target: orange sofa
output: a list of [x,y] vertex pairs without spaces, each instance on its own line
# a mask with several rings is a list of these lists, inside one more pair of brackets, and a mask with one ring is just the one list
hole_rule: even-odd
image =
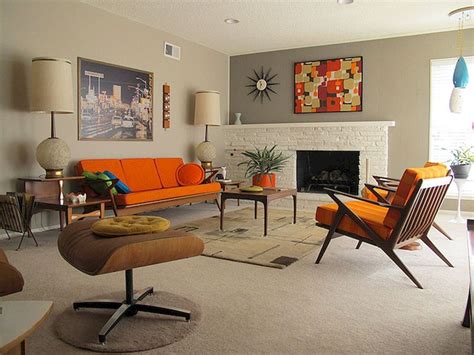
[[194,185],[180,186],[177,177],[178,168],[184,164],[182,158],[130,158],[128,159],[91,159],[79,161],[76,167],[77,172],[80,176],[84,171],[97,172],[109,171],[130,188],[131,192],[127,194],[110,194],[112,208],[117,216],[133,214],[195,202],[201,202],[209,200],[217,200],[221,188],[219,183],[203,183]]

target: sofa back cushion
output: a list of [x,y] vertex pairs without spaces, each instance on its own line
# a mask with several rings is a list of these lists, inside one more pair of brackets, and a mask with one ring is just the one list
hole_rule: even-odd
[[156,158],[154,160],[156,168],[161,179],[162,185],[166,188],[179,186],[176,176],[178,168],[183,164],[183,160],[180,158]]
[[121,160],[122,167],[127,181],[126,183],[132,192],[134,192],[159,189],[163,187],[152,158],[131,158]]
[[120,160],[116,159],[90,159],[86,160],[80,160],[76,166],[76,170],[78,175],[82,175],[84,171],[94,172],[92,173],[99,172],[110,171],[120,180],[127,184],[129,183],[126,180],[125,176]]
[[[420,179],[425,179],[445,177],[449,171],[444,164],[421,168],[412,168],[406,169],[400,181],[394,197],[391,204],[402,207],[405,206],[412,194],[417,184]],[[395,227],[401,215],[399,210],[394,208],[390,208],[384,220],[385,225],[391,228]]]

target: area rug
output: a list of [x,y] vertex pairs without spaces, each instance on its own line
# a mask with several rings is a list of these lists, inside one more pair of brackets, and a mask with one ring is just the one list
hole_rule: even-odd
[[[181,340],[193,331],[201,320],[201,311],[199,305],[186,298],[170,293],[160,291],[146,297],[141,303],[155,305],[185,309],[191,311],[191,321],[188,322],[182,318],[139,312],[136,316],[123,318],[107,337],[107,342],[103,345],[98,342],[98,333],[114,311],[111,310],[83,309],[75,311],[70,306],[66,309],[55,319],[53,327],[59,338],[73,346],[98,352],[132,352],[143,351],[162,347]],[[124,293],[116,293],[94,298],[97,299],[114,299],[118,300],[124,297]]]
[[172,228],[195,234],[204,240],[205,248],[203,255],[210,257],[282,269],[311,253],[320,246],[326,235],[326,231],[315,226],[314,214],[307,212],[298,212],[296,225],[292,223],[292,210],[269,209],[268,234],[265,238],[263,234],[263,208],[260,209],[258,218],[254,219],[254,208],[246,208],[235,211],[225,213],[224,220],[224,231],[219,231],[219,216],[209,218],[191,222]]

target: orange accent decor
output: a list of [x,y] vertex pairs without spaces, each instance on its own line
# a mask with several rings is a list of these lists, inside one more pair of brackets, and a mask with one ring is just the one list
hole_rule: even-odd
[[183,160],[180,158],[155,158],[154,162],[162,183],[163,187],[167,188],[174,187],[178,187],[179,185],[176,176],[177,171],[180,166],[183,165]]
[[[383,222],[389,209],[360,201],[352,201],[345,204],[375,231],[380,236],[385,239],[389,239],[392,229],[386,226]],[[320,206],[316,209],[316,220],[322,224],[331,226],[338,210],[338,205],[334,203]],[[337,229],[350,233],[353,233],[366,238],[370,238],[365,231],[354,222],[351,218],[346,215],[342,219]]]
[[100,171],[98,172],[103,172],[107,170],[113,173],[116,177],[127,185],[129,184],[125,177],[120,160],[118,159],[89,159],[87,160],[83,160],[79,161],[76,167],[77,174],[81,176],[84,171],[89,171],[94,173]]
[[[429,167],[419,168],[412,168],[406,169],[399,184],[392,203],[397,206],[404,206],[410,197],[414,190],[418,181],[421,179],[425,179],[445,177],[449,170],[441,164]],[[400,217],[400,213],[396,208],[391,208],[388,213],[384,221],[385,225],[393,229]]]
[[219,183],[211,183],[207,184],[184,186],[154,190],[137,192],[133,192],[128,194],[120,194],[116,196],[116,201],[119,206],[123,206],[163,200],[187,196],[209,192],[220,192],[221,188]]
[[122,167],[126,177],[127,184],[133,193],[134,192],[157,189],[161,189],[163,186],[158,175],[152,158],[132,158],[130,159],[122,159],[121,161]]
[[253,185],[257,186],[266,187],[276,187],[276,175],[272,173],[270,174],[262,174],[254,175],[252,179]]
[[176,173],[176,177],[179,185],[184,186],[193,185],[197,185],[201,184],[205,177],[205,173],[203,168],[199,164],[195,163],[189,163],[187,164],[181,165],[178,169]]
[[[368,189],[369,188],[364,187],[361,192],[361,196],[368,199],[375,201],[379,201],[378,200],[377,196]],[[378,194],[385,198],[387,198],[387,197],[389,193],[388,191],[375,188]]]

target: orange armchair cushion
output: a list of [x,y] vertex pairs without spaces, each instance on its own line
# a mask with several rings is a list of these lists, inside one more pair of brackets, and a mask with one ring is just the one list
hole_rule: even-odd
[[132,192],[144,191],[148,190],[159,189],[163,187],[155,166],[153,159],[149,158],[132,158],[128,159],[122,159],[121,162],[124,173],[126,177],[126,183]]
[[154,160],[156,168],[160,177],[162,183],[165,188],[175,187],[179,186],[176,176],[177,171],[180,166],[183,165],[183,160],[180,158],[156,158]]
[[[366,187],[364,187],[361,192],[361,196],[368,199],[375,201],[379,201],[378,200],[377,196]],[[384,190],[376,188],[375,189],[379,195],[385,198],[387,198],[389,191]]]
[[[447,166],[437,164],[433,166],[421,168],[412,168],[406,169],[401,179],[394,197],[393,196],[392,204],[402,207],[406,204],[414,190],[418,181],[421,179],[425,179],[445,177],[448,172]],[[400,211],[394,208],[390,208],[383,223],[390,228],[394,228],[400,217]]]
[[151,202],[199,194],[215,192],[221,192],[220,183],[211,183],[209,184],[205,184],[188,186],[184,186],[172,188],[165,188],[157,190],[153,190],[137,192],[133,192],[128,194],[120,194],[116,196],[116,201],[119,206],[130,205]]
[[123,182],[128,185],[122,167],[121,163],[119,159],[90,159],[86,160],[80,160],[76,166],[76,171],[78,175],[82,175],[83,171],[98,172],[103,172],[107,170],[113,173],[117,178]]
[[180,166],[177,170],[176,175],[177,180],[180,186],[184,186],[193,185],[197,185],[201,184],[204,179],[205,175],[204,169],[198,164],[194,163],[189,163]]
[[[389,209],[361,201],[351,201],[346,203],[347,206],[365,222],[366,222],[373,231],[383,239],[389,239],[392,229],[383,224],[383,221]],[[316,220],[323,225],[330,226],[333,224],[338,208],[337,203],[319,206],[316,211]],[[342,219],[337,228],[339,231],[352,233],[362,237],[370,239],[369,235],[348,216],[346,214]]]

